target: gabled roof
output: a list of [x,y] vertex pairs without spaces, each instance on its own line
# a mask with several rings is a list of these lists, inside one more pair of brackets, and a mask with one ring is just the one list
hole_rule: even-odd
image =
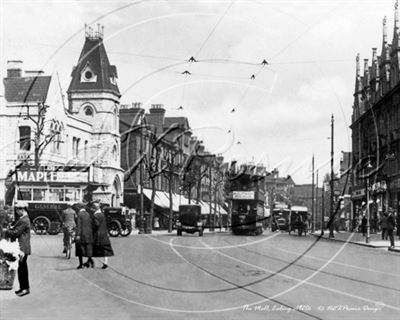
[[49,87],[51,79],[51,76],[38,76],[34,77],[21,77],[5,78],[4,80],[5,98],[7,102],[19,102],[24,103],[35,102],[33,103],[41,102],[45,102],[47,97]]
[[176,124],[181,127],[185,129],[189,129],[189,125],[188,120],[186,117],[165,117],[164,122],[164,128],[166,129],[170,127],[171,125]]
[[[68,91],[68,93],[75,91],[111,91],[120,97],[119,87],[111,82],[111,78],[117,78],[117,71],[115,65],[110,65],[108,57],[101,37],[95,38],[87,36],[77,64],[73,69],[71,76],[72,78]],[[88,66],[96,75],[96,81],[92,82],[81,82],[81,74]]]

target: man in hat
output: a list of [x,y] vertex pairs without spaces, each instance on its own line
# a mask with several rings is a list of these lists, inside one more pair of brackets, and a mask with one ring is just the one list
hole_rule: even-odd
[[15,292],[20,297],[24,296],[30,293],[27,259],[31,252],[30,234],[31,228],[30,220],[28,214],[27,209],[28,205],[24,202],[17,202],[14,207],[15,207],[15,212],[16,220],[14,224],[9,229],[4,230],[4,234],[6,238],[11,238],[14,242],[14,240],[18,239],[20,248],[24,255],[19,261],[18,273],[18,277],[20,289]]
[[390,241],[390,248],[394,248],[395,246],[394,237],[393,232],[396,225],[395,219],[393,214],[393,210],[390,206],[388,210],[387,223],[387,231]]

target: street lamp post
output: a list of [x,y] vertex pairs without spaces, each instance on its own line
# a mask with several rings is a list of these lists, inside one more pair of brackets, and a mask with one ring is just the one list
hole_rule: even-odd
[[367,222],[366,229],[367,227],[366,234],[366,243],[369,243],[370,241],[370,203],[369,194],[370,196],[369,187],[369,180],[367,177],[366,183],[366,187],[367,205],[366,203],[367,207],[366,209],[367,215]]

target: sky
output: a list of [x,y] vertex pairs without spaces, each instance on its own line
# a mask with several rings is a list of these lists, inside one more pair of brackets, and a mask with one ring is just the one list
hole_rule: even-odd
[[[334,140],[335,170],[338,170],[342,151],[351,151],[351,121],[355,76],[355,58],[358,53],[371,61],[373,47],[377,47],[379,56],[382,45],[382,20],[385,15],[388,19],[388,39],[392,40],[395,0],[350,0],[346,1],[318,0],[285,1],[253,0],[200,0],[74,1],[22,1],[0,0],[0,67],[1,77],[5,77],[7,60],[23,60],[25,70],[42,70],[58,77],[63,91],[68,89],[72,67],[77,63],[84,41],[84,25],[88,24],[96,30],[98,23],[104,26],[104,42],[111,64],[116,65],[122,105],[141,101],[147,111],[151,104],[164,104],[167,116],[187,116],[194,135],[203,142],[208,151],[223,155],[226,161],[234,159],[241,163],[250,162],[263,164],[270,171],[277,167],[281,176],[291,175],[296,184],[311,183],[313,154],[320,181],[325,174],[330,172],[331,132],[331,117],[334,116]],[[192,56],[197,62],[188,62]],[[269,64],[261,64],[264,58]]]

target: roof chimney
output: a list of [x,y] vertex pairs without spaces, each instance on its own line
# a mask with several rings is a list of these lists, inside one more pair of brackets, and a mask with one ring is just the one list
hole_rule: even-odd
[[19,60],[8,60],[7,63],[7,77],[10,78],[20,78],[22,75],[22,71],[23,61]]

